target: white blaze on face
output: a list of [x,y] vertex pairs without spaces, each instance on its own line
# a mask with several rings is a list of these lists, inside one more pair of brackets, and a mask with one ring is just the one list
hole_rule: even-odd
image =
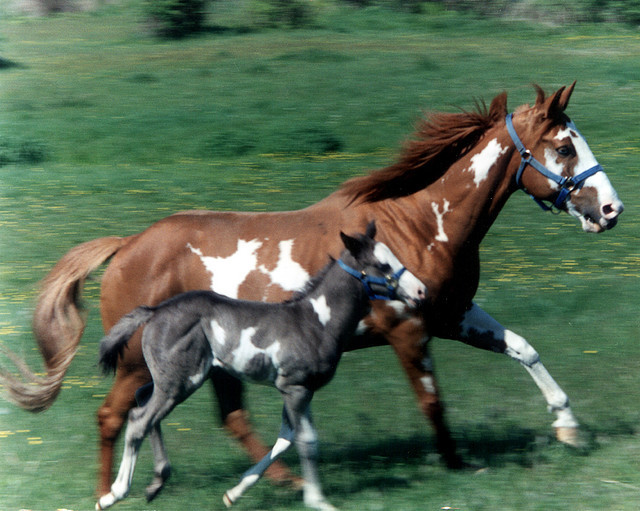
[[270,277],[272,283],[279,285],[284,291],[296,291],[302,289],[310,277],[310,276],[299,263],[293,260],[292,255],[294,240],[284,240],[279,243],[279,250],[280,252],[278,261],[274,270],[270,271],[263,265],[258,268],[261,272]]
[[212,274],[211,281],[211,289],[219,293],[233,298],[237,298],[240,285],[244,282],[248,275],[257,268],[257,252],[263,243],[255,239],[250,241],[238,240],[237,251],[228,257],[217,257],[205,256],[200,249],[194,248],[191,244],[187,244],[188,248],[195,254],[199,256],[207,271]]
[[471,165],[468,170],[474,174],[474,182],[477,188],[484,179],[486,179],[490,170],[496,163],[498,159],[507,150],[507,146],[503,148],[498,142],[497,139],[492,139],[482,151],[471,158]]
[[[398,290],[403,292],[409,297],[414,300],[419,300],[425,298],[426,294],[426,289],[423,283],[410,272],[405,270],[400,277],[398,285]],[[393,273],[400,271],[404,266],[384,243],[376,242],[374,249],[374,256],[380,263],[387,264],[391,267]]]
[[434,239],[441,242],[448,242],[448,237],[444,230],[444,215],[450,211],[449,206],[451,205],[447,199],[444,199],[442,211],[440,211],[440,206],[437,202],[432,202],[432,209],[436,217],[438,231]]
[[317,299],[310,299],[311,304],[321,324],[324,326],[328,323],[331,317],[331,312],[330,308],[327,303],[326,298],[323,294]]
[[[569,137],[576,151],[577,160],[573,174],[575,176],[597,165],[597,161],[590,148],[587,142],[581,134],[575,130],[570,128],[566,128],[558,132],[556,137],[559,141]],[[594,174],[585,180],[584,186],[594,187],[597,191],[600,204],[617,204],[619,199],[605,172],[600,171]]]

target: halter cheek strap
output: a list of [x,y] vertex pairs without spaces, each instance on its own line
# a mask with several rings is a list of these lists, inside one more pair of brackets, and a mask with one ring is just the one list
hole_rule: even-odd
[[355,277],[362,283],[369,298],[373,300],[396,300],[400,277],[407,270],[404,267],[392,274],[385,277],[375,277],[367,275],[366,272],[356,270],[349,266],[340,259],[337,262],[339,266],[349,274]]
[[[526,149],[516,132],[513,123],[513,114],[508,114],[506,118],[506,124],[508,132],[522,159],[516,175],[516,183],[518,187],[526,191],[521,180],[523,172],[528,165],[530,166],[549,179],[559,185],[560,191],[553,204],[554,207],[560,209],[573,191],[581,188],[586,180],[591,176],[598,172],[603,170],[602,166],[598,164],[582,172],[576,176],[570,177],[566,177],[558,175],[550,171],[541,163],[533,157],[530,151]],[[531,196],[542,209],[546,211],[552,210],[552,207],[546,205],[539,199],[531,195]],[[577,132],[578,131],[573,123],[569,120],[567,127]]]

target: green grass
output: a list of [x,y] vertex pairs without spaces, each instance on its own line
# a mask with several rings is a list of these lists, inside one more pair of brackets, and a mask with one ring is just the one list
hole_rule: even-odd
[[[378,348],[346,355],[334,381],[314,398],[321,441],[323,484],[333,503],[346,510],[393,509],[636,510],[640,490],[637,315],[640,263],[635,215],[639,198],[637,105],[640,35],[618,26],[559,26],[483,20],[435,11],[421,17],[381,10],[326,9],[313,29],[293,31],[247,30],[242,19],[223,2],[218,29],[193,39],[169,43],[149,39],[130,10],[108,7],[96,14],[58,16],[47,19],[4,18],[0,25],[1,58],[15,65],[0,68],[0,160],[8,154],[10,163],[0,167],[0,341],[35,364],[40,364],[29,330],[36,284],[62,255],[75,244],[100,236],[132,234],[174,211],[194,208],[256,210],[295,209],[320,200],[346,179],[389,162],[422,110],[453,110],[508,90],[510,107],[534,100],[533,81],[549,90],[579,80],[569,110],[628,207],[616,229],[601,236],[586,236],[570,217],[545,215],[523,194],[514,195],[488,236],[482,248],[483,270],[478,302],[503,323],[529,339],[570,397],[589,444],[582,452],[555,444],[542,397],[525,372],[510,360],[447,341],[433,340],[433,352],[451,427],[465,459],[484,470],[449,472],[437,460],[431,434],[390,348]],[[89,326],[58,402],[44,414],[32,415],[0,402],[0,510],[92,509],[98,451],[94,414],[112,382],[96,370],[96,351],[101,332],[97,308],[99,283],[88,284]],[[157,501],[147,505],[142,497],[151,472],[150,452],[145,446],[130,497],[116,507],[123,510],[205,508],[222,509],[221,495],[247,467],[247,459],[217,425],[211,389],[204,388],[167,418],[164,432],[176,473]],[[280,399],[273,390],[250,387],[247,398],[256,427],[270,440],[278,429]],[[237,509],[301,509],[300,496],[264,482],[242,499]],[[286,458],[298,470],[295,453]]]

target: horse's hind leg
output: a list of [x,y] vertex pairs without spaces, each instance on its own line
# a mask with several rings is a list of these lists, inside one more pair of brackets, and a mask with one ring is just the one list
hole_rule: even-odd
[[171,475],[171,468],[164,444],[159,421],[151,430],[149,434],[149,438],[154,458],[154,477],[150,485],[146,489],[146,497],[148,502],[154,499],[162,489],[165,483]]
[[227,507],[231,507],[235,501],[239,498],[252,486],[258,482],[265,472],[291,445],[294,439],[294,431],[289,421],[286,411],[283,408],[282,425],[277,440],[272,449],[256,464],[244,473],[238,485],[226,492],[223,497],[223,501]]

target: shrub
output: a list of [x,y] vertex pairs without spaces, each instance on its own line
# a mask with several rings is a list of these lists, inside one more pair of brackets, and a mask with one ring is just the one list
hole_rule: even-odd
[[205,9],[207,0],[144,0],[144,5],[145,11],[153,28],[158,35],[162,37],[173,38],[181,38],[197,32],[201,31],[204,25],[205,17]]

